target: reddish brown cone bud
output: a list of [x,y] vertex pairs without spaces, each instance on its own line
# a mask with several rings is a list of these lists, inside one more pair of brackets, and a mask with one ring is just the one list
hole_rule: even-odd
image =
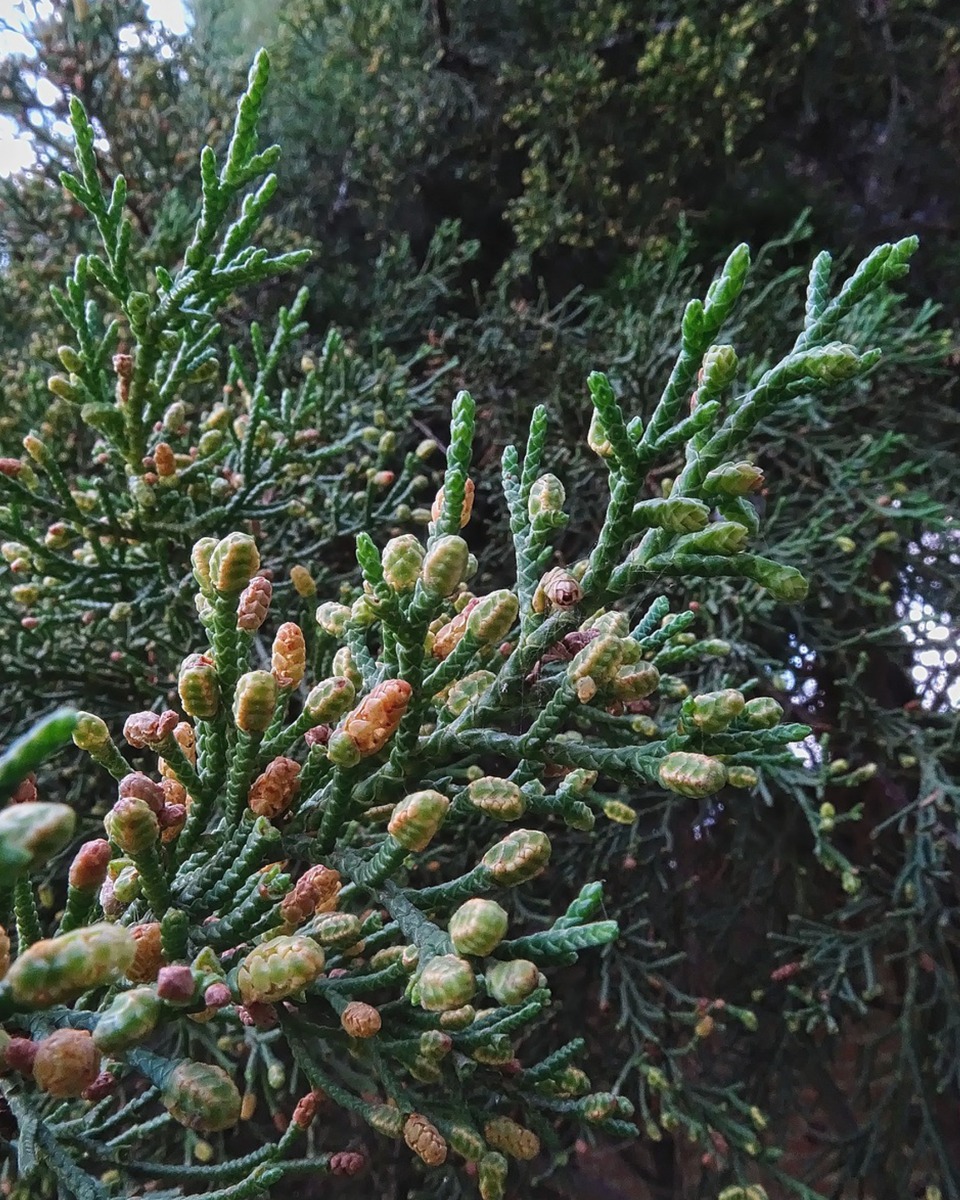
[[330,1163],[330,1172],[336,1176],[354,1176],[360,1173],[366,1166],[366,1157],[359,1151],[341,1151],[331,1156]]
[[112,1072],[106,1070],[100,1072],[94,1080],[82,1093],[81,1098],[91,1103],[95,1103],[105,1098],[115,1090],[118,1082]]
[[[412,686],[404,680],[387,680],[375,686],[353,711],[347,715],[338,733],[349,740],[359,757],[366,757],[377,753],[381,750],[400,724],[412,696]],[[329,744],[332,751],[334,738]]]
[[427,1166],[438,1166],[445,1162],[447,1155],[447,1144],[437,1128],[424,1116],[413,1112],[404,1123],[403,1132],[405,1143]]
[[38,1044],[33,1066],[33,1077],[39,1089],[57,1098],[77,1097],[98,1078],[100,1066],[100,1054],[88,1031],[75,1029],[59,1029],[44,1039]]
[[190,967],[182,964],[176,964],[162,967],[157,976],[157,995],[162,999],[175,1004],[188,1004],[194,999],[197,988],[196,981]]
[[7,1044],[4,1057],[6,1066],[10,1069],[26,1075],[32,1073],[34,1063],[38,1047],[38,1043],[28,1038],[22,1037],[11,1037]]
[[248,796],[248,807],[257,815],[272,819],[280,815],[288,809],[297,795],[299,784],[300,765],[294,760],[284,757],[278,757],[271,762],[252,784]]
[[248,633],[256,632],[263,624],[267,616],[272,596],[272,582],[263,576],[254,576],[239,597],[237,611],[237,628]]
[[141,772],[132,772],[119,781],[118,790],[118,797],[123,798],[137,798],[143,800],[157,814],[165,802],[162,786]]
[[110,844],[104,839],[96,839],[82,844],[74,858],[69,870],[68,880],[70,886],[84,892],[97,892],[106,878],[107,869],[111,856]]
[[160,922],[150,922],[133,926],[132,931],[136,944],[133,962],[126,972],[127,977],[131,982],[141,984],[155,982],[163,962]]
[[348,1004],[341,1014],[340,1018],[343,1029],[351,1036],[359,1038],[369,1038],[374,1036],[380,1031],[382,1022],[379,1011],[372,1005],[359,1001],[353,1001]]
[[222,982],[216,982],[209,985],[204,992],[204,1003],[207,1008],[212,1008],[216,1009],[228,1006],[232,1002],[232,998],[230,990],[227,984]]
[[276,634],[272,648],[272,672],[279,688],[285,690],[299,687],[305,674],[306,650],[304,635],[299,626],[291,621],[281,625]]
[[292,1123],[302,1130],[306,1130],[312,1123],[319,1109],[323,1097],[318,1092],[314,1091],[300,1098],[293,1112]]
[[124,723],[123,734],[128,744],[137,749],[149,748],[156,750],[161,749],[163,744],[171,735],[179,722],[179,718],[175,712],[169,710],[159,714],[148,712],[133,713]]

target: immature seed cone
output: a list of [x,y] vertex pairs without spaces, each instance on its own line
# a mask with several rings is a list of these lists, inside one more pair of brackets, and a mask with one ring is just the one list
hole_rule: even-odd
[[624,1098],[612,1093],[595,1093],[582,1099],[579,1105],[580,1115],[591,1124],[599,1123],[615,1116],[624,1116],[632,1112],[632,1105]]
[[82,1099],[92,1103],[97,1103],[114,1092],[118,1081],[114,1074],[109,1070],[102,1070],[95,1080],[82,1092]]
[[758,782],[758,774],[754,769],[747,766],[737,765],[727,766],[727,784],[732,787],[746,789],[755,787]]
[[187,806],[182,804],[167,804],[158,815],[161,832],[161,840],[164,844],[168,844],[176,838],[182,830],[186,822],[187,814]]
[[278,817],[290,807],[297,795],[299,787],[300,764],[290,758],[280,757],[272,760],[251,786],[248,795],[248,807],[257,815],[272,819]]
[[26,1037],[12,1037],[3,1030],[3,1056],[0,1062],[0,1070],[12,1070],[24,1075],[32,1074],[38,1043]]
[[354,702],[356,693],[353,685],[349,679],[344,676],[335,676],[324,680],[314,686],[309,693],[304,704],[304,711],[318,724],[334,722],[348,710]]
[[239,1121],[242,1102],[240,1092],[230,1077],[221,1067],[190,1061],[182,1061],[174,1068],[163,1090],[161,1101],[177,1122],[193,1131],[206,1133],[222,1131],[236,1125]]
[[449,1034],[435,1029],[423,1031],[419,1040],[419,1053],[428,1058],[441,1059],[451,1052],[454,1044]]
[[519,959],[505,962],[497,962],[490,965],[485,972],[485,987],[489,996],[499,1004],[509,1006],[523,1003],[531,993],[537,989],[540,983],[540,973],[536,965],[528,960]]
[[559,1072],[549,1083],[547,1090],[565,1097],[579,1096],[588,1092],[591,1086],[589,1078],[581,1069],[568,1065]]
[[613,635],[600,635],[587,643],[575,656],[567,668],[568,678],[574,682],[589,678],[599,686],[605,685],[615,677],[624,661],[625,651],[625,640]]
[[809,585],[800,571],[793,567],[758,558],[755,563],[751,578],[767,590],[775,599],[788,603],[794,603],[803,600],[807,593]]
[[28,1008],[43,1008],[74,998],[83,991],[115,982],[127,971],[134,958],[135,942],[131,931],[125,927],[102,923],[75,930],[52,939],[45,939],[35,943],[20,954],[9,970],[6,981],[13,997],[20,1006]]
[[540,1142],[538,1137],[530,1130],[507,1117],[502,1116],[490,1119],[484,1126],[484,1135],[489,1146],[513,1158],[524,1161],[532,1160],[540,1151]]
[[314,923],[312,937],[319,945],[342,948],[355,944],[360,936],[361,922],[356,914],[328,911],[319,915]]
[[485,670],[478,670],[467,675],[452,684],[447,691],[444,703],[446,708],[455,715],[460,715],[469,705],[483,696],[496,681],[496,677],[492,672]]
[[468,545],[460,536],[448,535],[437,539],[427,552],[423,561],[421,579],[424,588],[430,593],[439,597],[448,596],[456,589],[465,576],[469,553]]
[[[173,738],[182,751],[184,756],[191,765],[196,765],[196,733],[191,723],[186,721],[179,721],[173,730]],[[158,759],[158,765],[164,778],[174,778],[173,772],[163,759]]]
[[351,607],[351,622],[355,625],[367,629],[377,621],[377,609],[373,600],[370,595],[365,594],[358,597]]
[[621,667],[614,677],[606,682],[606,692],[612,699],[627,702],[643,699],[650,695],[657,689],[660,679],[659,671],[650,663],[639,663]]
[[740,496],[759,490],[764,481],[764,472],[754,464],[746,461],[724,463],[710,471],[705,477],[703,486],[705,491],[719,492],[725,495]]
[[606,435],[598,412],[594,410],[588,431],[587,440],[589,447],[602,458],[606,459],[613,456],[613,447]]
[[481,1200],[503,1200],[505,1189],[508,1167],[507,1159],[501,1153],[493,1151],[484,1155],[478,1164],[478,1184]]
[[540,831],[520,829],[512,831],[485,854],[481,861],[500,886],[512,887],[533,879],[545,869],[550,859],[551,845],[548,837]]
[[80,712],[72,737],[76,746],[82,750],[91,753],[95,753],[104,749],[109,743],[111,739],[107,725],[102,719],[90,713]]
[[299,935],[283,935],[257,945],[245,958],[237,971],[237,982],[244,1004],[272,1003],[296,994],[319,977],[324,967],[324,953],[320,945],[311,938]]
[[474,1130],[464,1125],[455,1125],[448,1128],[447,1136],[450,1147],[467,1161],[476,1162],[482,1158],[487,1148],[482,1137]]
[[421,1006],[428,1011],[440,1012],[460,1008],[472,998],[476,990],[476,980],[469,962],[455,955],[442,955],[433,958],[426,964],[418,979]]
[[339,638],[343,636],[347,623],[350,619],[351,610],[348,606],[334,602],[325,602],[318,606],[315,614],[317,623],[324,632],[332,637]]
[[439,1166],[445,1162],[447,1155],[447,1146],[446,1142],[435,1126],[421,1114],[413,1113],[407,1118],[403,1128],[404,1139],[408,1147],[428,1166]]
[[389,833],[406,849],[416,852],[426,849],[442,823],[450,806],[450,800],[437,791],[425,790],[409,795],[394,808],[387,828]]
[[511,780],[491,776],[487,776],[469,783],[465,795],[467,800],[477,809],[498,820],[511,821],[519,819],[526,810],[526,800],[519,786]]
[[604,814],[608,819],[620,824],[629,825],[634,823],[637,818],[637,813],[631,806],[623,802],[611,798],[605,801],[603,807]]
[[139,987],[120,992],[100,1017],[93,1034],[93,1041],[100,1052],[113,1055],[139,1043],[149,1036],[156,1026],[161,1012],[161,1002],[155,990],[149,987]]
[[104,825],[110,840],[120,848],[123,853],[135,859],[146,853],[159,839],[159,823],[156,815],[145,801],[132,797],[119,799],[104,819]]
[[456,1032],[468,1028],[476,1018],[476,1009],[471,1005],[467,1004],[459,1008],[440,1013],[440,1024],[442,1029]]
[[0,981],[6,976],[10,963],[10,956],[11,944],[9,936],[3,926],[0,926]]
[[498,946],[505,936],[508,928],[508,914],[500,905],[490,899],[474,898],[461,905],[451,916],[448,926],[449,937],[458,953],[479,956],[489,955]]
[[728,689],[697,695],[685,703],[684,708],[689,714],[689,719],[695,727],[705,734],[722,733],[742,712],[745,706],[744,696],[736,689]]
[[67,805],[37,801],[12,805],[0,811],[0,873],[6,882],[31,873],[66,846],[73,835],[76,819],[75,811]]
[[209,559],[209,580],[213,588],[222,595],[237,594],[243,590],[260,568],[260,557],[254,538],[247,534],[234,532],[219,541],[212,549]]
[[161,811],[165,808],[178,805],[186,805],[189,798],[184,787],[177,781],[172,779],[164,778],[161,782],[161,787],[164,798],[164,805]]
[[291,582],[298,595],[302,598],[308,598],[315,595],[317,590],[316,583],[308,569],[302,565],[296,564],[290,568],[289,574]]
[[479,599],[471,609],[468,624],[469,632],[476,640],[485,645],[496,645],[505,638],[516,621],[519,611],[519,601],[516,595],[506,589],[493,592]]
[[185,714],[201,721],[208,721],[215,717],[220,704],[220,683],[213,660],[206,654],[191,654],[182,664],[176,685]]
[[681,751],[677,751],[667,755],[661,762],[658,772],[661,783],[666,789],[688,797],[704,798],[718,792],[726,784],[727,774],[725,766],[718,760],[705,755]]
[[[134,865],[127,865],[120,869],[112,881],[114,897],[121,907],[127,906],[141,894],[141,882],[139,873]],[[106,914],[106,903],[103,908]]]
[[58,1029],[38,1043],[33,1065],[33,1076],[38,1089],[58,1098],[78,1097],[98,1077],[100,1066],[100,1054],[88,1030]]
[[426,549],[414,534],[405,534],[388,541],[383,550],[381,558],[385,581],[392,590],[399,593],[405,593],[413,590],[419,578]]
[[545,474],[534,481],[530,489],[528,500],[528,513],[531,519],[552,514],[558,514],[562,512],[566,497],[565,490],[559,478],[552,474]]
[[306,647],[303,633],[299,626],[292,622],[286,622],[279,627],[272,646],[272,672],[280,689],[285,690],[299,687],[305,674],[306,656]]
[[132,963],[126,970],[126,975],[130,982],[140,984],[154,982],[164,962],[162,950],[161,927],[160,922],[149,922],[133,926],[131,931],[135,941],[135,951]]
[[493,1034],[489,1041],[477,1045],[469,1052],[469,1056],[475,1061],[484,1065],[499,1067],[503,1067],[515,1061],[515,1052],[509,1038],[505,1035]]
[[292,1123],[302,1130],[308,1129],[315,1118],[323,1098],[321,1094],[314,1091],[306,1094],[299,1099],[292,1115]]
[[757,697],[746,702],[741,715],[743,723],[750,729],[765,729],[775,727],[783,717],[783,707],[771,697]]
[[277,697],[277,684],[272,674],[265,671],[252,671],[241,676],[237,683],[233,703],[233,714],[237,727],[248,734],[263,733],[268,727],[273,716]]
[[175,1005],[189,1005],[196,999],[198,981],[190,966],[182,963],[175,963],[160,967],[156,983],[156,993],[159,998]]
[[382,1023],[379,1011],[373,1006],[364,1002],[354,1001],[347,1005],[340,1016],[341,1024],[344,1030],[351,1036],[364,1039],[375,1036],[380,1030]]
[[17,784],[10,796],[9,800],[9,804],[33,803],[38,800],[38,794],[35,774],[30,773]]
[[738,357],[733,345],[711,345],[704,355],[698,378],[700,388],[715,396],[733,382],[738,366]]
[[248,633],[253,633],[260,629],[267,617],[273,590],[271,581],[263,576],[254,576],[243,590],[238,601],[236,625],[239,630]]

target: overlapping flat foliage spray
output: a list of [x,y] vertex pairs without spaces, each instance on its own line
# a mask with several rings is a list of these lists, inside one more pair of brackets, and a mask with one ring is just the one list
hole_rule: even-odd
[[[705,296],[684,313],[681,353],[650,419],[625,414],[604,374],[590,375],[591,446],[609,468],[607,516],[586,559],[558,567],[553,542],[568,520],[563,483],[546,469],[547,413],[535,411],[524,453],[508,447],[501,471],[515,566],[515,586],[476,596],[469,591],[474,402],[463,392],[454,403],[446,471],[424,542],[409,533],[378,544],[365,532],[356,539],[364,590],[354,603],[321,602],[313,626],[284,620],[264,644],[274,591],[253,536],[240,531],[198,539],[191,554],[198,616],[208,638],[183,646],[178,710],[133,712],[123,724],[126,758],[102,718],[83,711],[18,744],[0,767],[0,781],[20,801],[0,813],[10,915],[3,941],[4,1090],[18,1123],[21,1172],[42,1161],[77,1195],[103,1196],[102,1171],[127,1191],[143,1177],[228,1200],[259,1194],[290,1173],[356,1173],[364,1156],[329,1143],[316,1108],[330,1102],[405,1145],[430,1169],[463,1158],[486,1200],[504,1196],[509,1162],[560,1151],[572,1120],[621,1137],[634,1134],[632,1103],[616,1092],[596,1092],[576,1062],[578,1040],[530,1058],[527,1035],[549,1038],[550,970],[618,938],[617,922],[600,919],[601,885],[588,880],[546,930],[525,931],[512,897],[549,868],[552,845],[565,827],[590,832],[599,818],[627,822],[666,795],[691,806],[785,762],[807,727],[782,723],[778,704],[731,687],[697,694],[669,673],[682,665],[693,672],[727,647],[693,635],[694,612],[672,614],[657,585],[662,579],[737,578],[793,602],[806,592],[800,572],[751,551],[760,521],[748,498],[763,476],[739,451],[757,423],[793,392],[818,392],[869,370],[879,354],[829,340],[837,321],[868,293],[906,271],[910,242],[878,248],[831,299],[826,257],[813,264],[804,327],[792,350],[745,393],[736,394],[737,353],[716,340],[745,282],[750,255],[739,246]],[[103,833],[73,854],[65,904],[54,928],[44,927],[31,876],[73,839],[73,810],[39,800],[26,774],[71,725],[74,739],[117,783]],[[444,871],[439,851],[480,825],[484,847],[466,868]],[[648,1068],[643,1118],[676,1124],[661,1074]],[[682,448],[686,464],[666,494],[648,495],[649,471]],[[243,1121],[255,1146],[238,1158],[219,1137]],[[253,1120],[258,1096],[284,1117],[285,1132]],[[198,1165],[182,1167],[182,1138],[204,1137]],[[754,1129],[730,1119],[754,1157],[767,1157]],[[239,1034],[249,1055],[242,1094],[234,1055]],[[120,405],[117,438],[140,426]]]

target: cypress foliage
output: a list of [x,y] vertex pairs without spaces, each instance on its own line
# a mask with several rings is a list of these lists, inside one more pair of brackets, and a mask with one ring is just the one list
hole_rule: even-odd
[[[950,202],[951,12],[939,4],[890,5],[874,19],[818,4],[629,6],[319,6],[292,2],[255,12],[282,68],[269,93],[260,57],[232,129],[222,99],[249,34],[243,6],[200,7],[193,41],[163,40],[132,5],[63,6],[38,33],[42,58],[64,97],[48,109],[39,171],[6,185],[3,415],[0,419],[0,671],[3,700],[3,856],[9,870],[4,1092],[18,1126],[20,1188],[129,1193],[141,1184],[128,1145],[164,1194],[257,1195],[290,1171],[349,1175],[369,1165],[384,1196],[581,1195],[603,1182],[681,1197],[960,1196],[955,1120],[957,755],[955,334],[948,286]],[[887,240],[861,261],[813,251],[898,226],[906,217],[925,233],[920,275],[946,309],[896,294],[914,242]],[[60,995],[72,958],[59,933],[109,976]],[[861,207],[822,236],[842,158],[844,187]],[[285,145],[278,179],[254,132],[263,125]],[[24,63],[8,78],[22,115],[35,105]],[[756,250],[737,249],[715,276],[715,244],[747,233]],[[72,90],[75,150],[52,124]],[[788,157],[806,182],[784,199]],[[72,732],[85,758],[56,753]]]

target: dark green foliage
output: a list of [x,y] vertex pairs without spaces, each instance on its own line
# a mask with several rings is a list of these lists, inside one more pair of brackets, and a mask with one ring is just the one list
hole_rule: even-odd
[[[610,946],[622,936],[618,921],[601,918],[602,886],[587,882],[545,926],[505,939],[512,917],[529,924],[513,893],[545,874],[560,830],[592,832],[599,817],[624,826],[689,824],[694,802],[797,769],[789,746],[810,734],[807,725],[781,722],[780,705],[729,686],[703,693],[689,687],[729,645],[693,634],[693,612],[672,614],[660,582],[727,579],[796,604],[808,588],[797,569],[759,553],[760,520],[748,500],[763,474],[738,456],[757,426],[796,396],[818,396],[871,373],[881,353],[836,340],[841,325],[863,301],[906,274],[916,239],[880,246],[836,289],[816,260],[801,330],[790,350],[742,388],[734,346],[717,342],[742,295],[751,264],[748,246],[737,246],[703,296],[686,304],[675,365],[647,419],[624,409],[606,375],[591,372],[589,446],[607,468],[605,515],[578,564],[555,568],[556,538],[569,522],[564,485],[547,466],[547,410],[534,409],[524,451],[506,446],[500,475],[513,549],[510,586],[477,597],[466,585],[479,566],[463,535],[473,515],[476,404],[466,391],[454,400],[444,478],[429,515],[426,545],[408,533],[378,545],[366,529],[355,538],[363,588],[352,605],[325,600],[308,635],[295,621],[278,625],[268,656],[261,638],[274,592],[252,535],[200,536],[190,551],[195,607],[208,644],[178,664],[178,710],[133,712],[122,725],[128,747],[157,756],[157,777],[133,770],[100,715],[68,712],[35,730],[0,762],[0,785],[19,801],[0,812],[9,936],[1,930],[4,1092],[19,1127],[17,1169],[27,1182],[50,1166],[64,1191],[100,1197],[99,1168],[129,1194],[133,1180],[184,1179],[183,1150],[200,1160],[187,1177],[216,1200],[245,1200],[295,1173],[356,1175],[366,1158],[310,1133],[321,1098],[407,1145],[428,1168],[444,1167],[451,1149],[475,1167],[482,1200],[504,1200],[508,1160],[562,1155],[569,1121],[619,1138],[636,1136],[635,1105],[621,1090],[637,1067],[644,1125],[726,1138],[735,1173],[748,1158],[774,1166],[777,1156],[740,1117],[752,1111],[734,1082],[718,1093],[733,1110],[708,1105],[694,1086],[672,1103],[673,1073],[693,1044],[634,1053],[612,1092],[596,1092],[574,1063],[582,1037],[529,1058],[522,1043],[551,1039],[552,998],[543,968],[577,965],[579,952]],[[99,224],[104,254],[82,256],[58,303],[79,339],[58,352],[67,372],[48,385],[102,435],[103,455],[125,461],[148,555],[161,543],[153,511],[189,472],[208,481],[221,443],[181,462],[170,445],[150,438],[182,420],[176,396],[212,358],[213,314],[232,289],[292,264],[246,244],[272,185],[269,174],[224,230],[230,201],[276,161],[277,148],[257,153],[256,124],[268,66],[265,52],[255,59],[222,170],[205,149],[201,214],[176,276],[160,269],[149,292],[134,286],[121,176],[106,199],[96,175],[92,131],[81,103],[72,104],[79,174],[63,179]],[[65,734],[119,785],[100,838],[83,842],[72,860],[60,919],[46,922],[31,877],[71,844],[77,817],[68,805],[37,801],[29,773]],[[259,375],[247,381],[234,354],[232,382],[250,397],[236,443],[240,480],[228,479],[218,520],[241,516],[262,462],[267,484],[295,464],[297,401],[286,392],[279,407],[289,438],[267,438],[266,384],[283,340],[267,349],[255,324],[250,333]],[[9,521],[22,538],[40,486],[32,465],[4,459]],[[205,1141],[250,1120],[270,1093],[285,1119],[280,1138],[248,1125],[253,1148],[238,1157]],[[86,514],[37,437],[24,447],[76,521]],[[64,595],[45,579],[15,587],[14,602],[56,608]],[[35,539],[3,548],[14,576],[40,572]],[[114,545],[92,528],[78,563],[106,571]],[[121,314],[106,328],[84,293],[89,272]],[[135,344],[112,359],[116,399],[108,402],[106,364],[123,320]],[[679,453],[683,466],[669,487],[648,480]],[[243,1097],[235,1081],[238,1037],[249,1054]],[[749,1029],[757,1024],[750,1008],[717,1005]],[[260,509],[259,522],[296,515],[287,507]],[[280,312],[280,335],[292,336],[297,313]],[[112,492],[98,494],[112,521]]]
[[[276,0],[268,5],[194,0],[210,66],[222,73],[267,40],[285,80],[271,108],[272,125],[294,144],[284,220],[339,251],[345,269],[368,260],[400,229],[424,247],[441,220],[457,219],[468,236],[481,238],[480,278],[487,281],[503,269],[510,281],[528,288],[527,270],[546,277],[554,303],[576,283],[601,281],[630,252],[671,226],[677,211],[694,211],[712,246],[728,244],[748,224],[755,238],[775,236],[803,203],[815,204],[821,235],[841,229],[860,244],[916,227],[951,262],[950,230],[956,228],[956,136],[960,97],[953,67],[960,32],[953,7],[944,0],[902,0],[879,8],[806,0],[716,2],[627,0],[502,3],[438,0],[428,5]],[[956,291],[932,278],[923,280],[953,302]]]

